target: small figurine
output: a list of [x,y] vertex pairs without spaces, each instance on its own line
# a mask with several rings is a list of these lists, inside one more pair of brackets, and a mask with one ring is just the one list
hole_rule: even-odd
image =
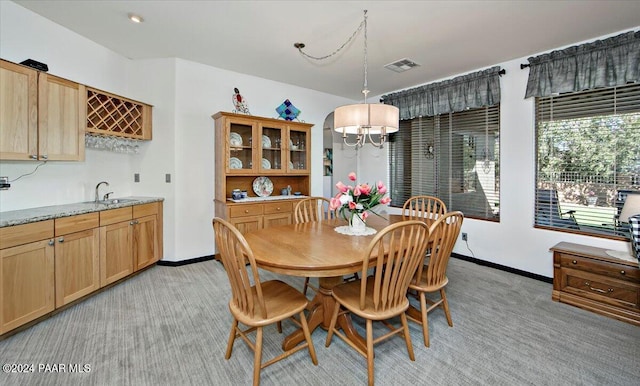
[[239,113],[246,114],[250,115],[249,109],[246,100],[240,93],[238,89],[239,88],[234,88],[234,93],[232,97],[232,100],[235,108],[234,113]]

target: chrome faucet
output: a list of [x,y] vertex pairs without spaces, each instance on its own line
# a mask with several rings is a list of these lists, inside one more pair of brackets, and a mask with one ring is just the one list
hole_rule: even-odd
[[102,181],[97,184],[95,188],[95,202],[99,202],[99,188],[102,184],[106,184],[106,186],[109,186],[109,183],[105,181]]

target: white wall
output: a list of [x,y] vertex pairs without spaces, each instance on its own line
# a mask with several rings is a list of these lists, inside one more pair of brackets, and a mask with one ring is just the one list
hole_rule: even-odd
[[[527,63],[527,58],[533,55],[497,64],[507,72],[500,80],[501,87],[500,180],[500,223],[466,218],[461,231],[468,233],[468,246],[459,239],[453,252],[548,277],[553,277],[552,255],[548,250],[557,243],[563,241],[579,243],[615,250],[628,250],[630,243],[586,236],[543,230],[534,228],[535,152],[534,123],[534,98],[524,99],[529,70],[520,70],[520,63]],[[346,181],[346,173],[357,166],[359,171],[359,182],[387,181],[387,149],[382,150],[366,145],[359,153],[356,162],[352,158],[352,150],[334,150],[334,159],[340,159],[350,168],[336,168],[335,181]],[[400,213],[398,208],[388,208],[388,213]],[[335,149],[340,149],[339,143],[334,143]]]
[[[48,64],[50,73],[153,105],[153,140],[142,144],[140,154],[130,155],[86,149],[86,162],[50,162],[39,168],[37,172],[13,183],[10,190],[0,192],[0,211],[6,211],[92,200],[95,186],[99,181],[107,180],[115,196],[140,195],[164,197],[164,260],[176,261],[210,255],[214,250],[211,222],[213,216],[214,178],[214,122],[211,116],[218,111],[231,111],[233,88],[237,86],[248,100],[251,114],[276,118],[275,108],[288,97],[302,112],[299,119],[315,125],[312,129],[312,170],[311,193],[321,195],[323,187],[322,170],[322,125],[326,116],[338,105],[352,102],[344,98],[173,58],[131,61],[11,2],[0,1],[0,57],[15,62],[31,58]],[[39,163],[10,161],[0,161],[0,174],[11,179],[33,170]],[[140,173],[141,183],[133,183],[133,173]],[[172,183],[165,183],[165,174],[171,174]]]
[[[288,97],[303,112],[299,118],[315,125],[312,131],[312,195],[322,195],[322,131],[324,119],[336,106],[354,102],[310,90],[206,66],[178,59],[131,61],[11,2],[0,1],[0,57],[15,62],[30,58],[49,64],[50,73],[154,105],[154,136],[137,155],[125,155],[87,149],[86,162],[49,162],[33,174],[13,183],[10,190],[0,192],[0,211],[91,200],[96,182],[108,180],[116,196],[136,194],[165,197],[165,260],[182,260],[212,254],[213,248],[210,220],[213,214],[214,151],[212,114],[220,110],[231,111],[233,87],[238,87],[247,100],[253,115],[275,117],[275,107]],[[550,277],[552,273],[551,255],[547,250],[559,241],[569,241],[622,250],[626,249],[626,243],[535,229],[533,225],[534,157],[533,101],[523,99],[528,71],[519,69],[526,57],[500,64],[508,73],[501,78],[502,95],[501,114],[501,223],[466,219],[462,229],[469,234],[469,246],[477,258]],[[342,148],[340,136],[334,135],[334,182],[345,180],[348,172],[358,169],[361,181],[387,180],[386,151],[365,147],[356,158],[353,148]],[[1,161],[0,174],[13,178],[33,170],[38,163]],[[458,243],[454,252],[472,255],[463,243]],[[141,183],[133,184],[133,173],[141,173]],[[163,177],[169,172],[172,176],[172,184],[166,184]]]

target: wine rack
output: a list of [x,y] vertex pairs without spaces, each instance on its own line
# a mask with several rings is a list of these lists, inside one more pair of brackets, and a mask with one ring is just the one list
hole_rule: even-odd
[[92,88],[87,88],[87,132],[105,135],[144,140],[150,140],[152,136],[151,133],[151,110],[152,106]]

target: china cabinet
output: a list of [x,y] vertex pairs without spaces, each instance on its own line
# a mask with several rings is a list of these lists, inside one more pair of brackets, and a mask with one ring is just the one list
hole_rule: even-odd
[[[291,224],[294,204],[299,200],[294,196],[283,197],[282,189],[305,196],[310,194],[310,177],[311,124],[223,112],[219,112],[212,116],[215,121],[215,205],[216,215],[229,220],[243,232],[253,229],[258,229],[279,224]],[[233,190],[247,191],[247,199],[231,200]]]
[[79,161],[84,160],[84,131],[86,115],[86,87],[80,84],[4,60],[0,60],[0,160],[50,160]]

